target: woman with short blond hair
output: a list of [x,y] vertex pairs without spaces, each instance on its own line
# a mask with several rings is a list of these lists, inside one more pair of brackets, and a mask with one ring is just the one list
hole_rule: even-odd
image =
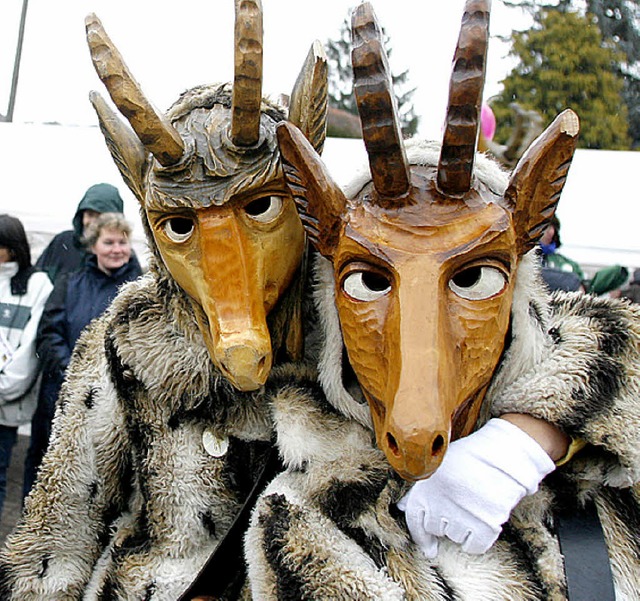
[[46,306],[38,329],[37,350],[43,364],[43,380],[39,403],[39,426],[45,429],[39,434],[37,449],[33,441],[28,453],[28,463],[25,469],[24,495],[28,494],[35,479],[37,469],[45,452],[56,402],[73,349],[80,335],[86,326],[106,310],[122,285],[137,278],[141,273],[139,263],[133,260],[130,239],[132,227],[121,213],[103,213],[86,228],[84,241],[89,253],[82,268],[78,271],[62,275],[56,282]]

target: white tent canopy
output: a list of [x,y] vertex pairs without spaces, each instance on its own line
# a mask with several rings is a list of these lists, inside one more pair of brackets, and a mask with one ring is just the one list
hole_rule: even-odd
[[[125,215],[134,224],[133,242],[141,261],[145,263],[146,247],[136,201],[124,183],[108,152],[98,127],[69,127],[54,125],[0,123],[0,212],[7,212],[21,219],[29,233],[35,259],[53,234],[69,228],[78,203],[89,185],[106,181],[117,186],[125,202]],[[583,265],[588,273],[605,265],[620,264],[632,270],[640,265],[640,237],[637,233],[637,223],[640,213],[632,197],[637,194],[635,178],[640,172],[640,153],[611,151],[577,150],[560,203],[558,214],[562,224],[562,252]],[[342,184],[347,180],[354,167],[366,159],[361,140],[328,139],[323,156],[337,181]]]

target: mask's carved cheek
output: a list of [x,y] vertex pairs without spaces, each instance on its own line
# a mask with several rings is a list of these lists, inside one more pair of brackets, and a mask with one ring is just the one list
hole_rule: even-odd
[[257,222],[253,225],[252,232],[256,255],[260,257],[264,269],[263,290],[264,296],[263,300],[266,313],[270,313],[277,303],[284,292],[288,289],[301,262],[304,249],[305,239],[304,231],[291,197],[283,197],[282,209],[277,219],[272,222]]
[[[349,361],[358,379],[360,386],[376,398],[382,400],[388,396],[388,388],[394,384],[388,380],[393,377],[387,353],[388,346],[385,342],[387,321],[394,318],[389,313],[389,305],[392,301],[388,296],[372,302],[365,302],[354,300],[347,295],[343,290],[338,289],[336,293],[337,303],[345,346],[347,350]],[[377,413],[383,412],[383,407],[376,407]]]
[[178,284],[192,299],[197,300],[199,293],[197,289],[196,282],[203,279],[202,264],[202,250],[200,242],[200,233],[198,225],[198,216],[196,211],[184,209],[173,211],[147,211],[147,215],[156,244],[166,267]]

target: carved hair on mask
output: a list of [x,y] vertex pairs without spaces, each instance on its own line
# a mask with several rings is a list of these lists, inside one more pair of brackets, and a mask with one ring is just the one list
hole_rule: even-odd
[[[237,389],[253,390],[264,384],[277,352],[281,351],[292,360],[300,357],[302,340],[299,296],[305,244],[304,233],[291,198],[284,184],[274,126],[286,118],[283,109],[262,97],[262,7],[259,0],[235,1],[235,83],[198,86],[184,93],[165,115],[150,104],[96,15],[86,17],[87,38],[94,66],[116,107],[132,127],[127,126],[96,91],[90,95],[110,151],[124,179],[140,203],[143,221],[155,259],[151,267],[168,288],[187,296],[213,363]],[[292,91],[289,116],[320,153],[325,139],[327,104],[327,67],[323,50],[317,41],[312,47]]]
[[332,262],[337,310],[347,355],[370,409],[378,444],[397,473],[408,481],[426,478],[438,468],[450,441],[467,434],[475,427],[487,389],[501,359],[509,326],[516,270],[524,254],[531,250],[554,213],[577,142],[578,118],[570,109],[561,113],[524,154],[509,179],[495,163],[476,153],[488,39],[490,2],[486,0],[467,0],[454,61],[442,144],[402,140],[381,33],[371,5],[364,2],[353,11],[352,22],[354,86],[371,175],[350,185],[348,196],[336,185],[319,157],[292,124],[278,124],[277,132],[287,181],[313,245]]

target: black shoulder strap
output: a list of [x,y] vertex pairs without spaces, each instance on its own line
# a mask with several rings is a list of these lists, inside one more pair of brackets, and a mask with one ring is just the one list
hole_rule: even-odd
[[267,456],[246,499],[237,514],[231,526],[187,590],[180,596],[179,601],[190,601],[197,596],[210,596],[217,599],[233,599],[238,597],[245,580],[246,570],[243,545],[244,535],[248,528],[252,510],[259,495],[280,470],[281,466],[276,446],[272,444],[267,452]]
[[615,592],[609,556],[604,535],[594,502],[590,500],[584,508],[569,511],[556,515],[556,526],[561,551],[564,556],[565,570],[569,601],[615,601]]

